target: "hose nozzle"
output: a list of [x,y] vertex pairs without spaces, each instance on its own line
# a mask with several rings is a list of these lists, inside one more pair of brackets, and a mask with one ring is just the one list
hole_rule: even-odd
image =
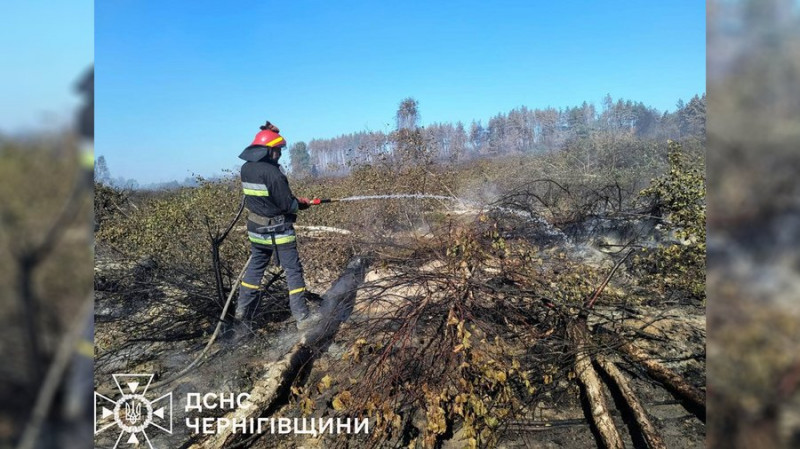
[[331,199],[329,198],[327,199],[313,198],[310,202],[311,205],[319,205],[319,204],[335,202],[340,201],[337,199]]

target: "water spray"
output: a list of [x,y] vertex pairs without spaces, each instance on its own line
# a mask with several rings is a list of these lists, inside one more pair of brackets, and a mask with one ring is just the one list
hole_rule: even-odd
[[[415,194],[395,194],[354,196],[342,198],[329,198],[325,199],[315,198],[309,201],[311,205],[318,205],[327,203],[359,201],[384,200],[397,199],[430,199],[444,201],[457,202],[464,206],[470,206],[478,208],[482,208],[482,206],[473,202],[450,196],[417,193]],[[526,211],[495,205],[487,205],[488,209],[502,213],[516,216],[530,222],[534,222],[541,226],[548,235],[559,238],[566,239],[566,236],[558,229],[542,218]]]
[[318,205],[328,203],[373,200],[404,199],[432,199],[448,201],[457,201],[461,202],[461,200],[457,198],[449,196],[425,194],[389,194],[385,195],[355,196],[340,198],[325,198],[327,199],[314,198],[310,200],[310,205]]

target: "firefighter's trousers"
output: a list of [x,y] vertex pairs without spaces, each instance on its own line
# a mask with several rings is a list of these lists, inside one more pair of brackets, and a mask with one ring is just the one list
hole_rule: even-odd
[[[236,311],[236,318],[245,322],[249,322],[255,314],[255,309],[263,276],[273,254],[273,246],[254,242],[251,235],[251,252],[252,258],[243,278],[240,288]],[[309,310],[305,300],[305,286],[303,268],[298,253],[296,241],[291,241],[275,245],[278,254],[277,258],[286,275],[289,293],[289,304],[291,312],[295,319],[300,320],[308,315]]]

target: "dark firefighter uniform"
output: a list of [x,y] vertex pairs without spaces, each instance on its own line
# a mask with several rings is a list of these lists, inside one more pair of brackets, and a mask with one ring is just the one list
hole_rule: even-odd
[[236,318],[247,324],[252,319],[257,304],[258,290],[264,273],[273,253],[273,248],[277,250],[277,261],[286,273],[291,313],[298,322],[305,320],[309,313],[305,292],[306,288],[303,275],[303,268],[298,255],[294,226],[297,210],[308,208],[308,200],[304,198],[297,199],[292,193],[287,180],[278,163],[281,149],[287,145],[285,139],[278,134],[278,128],[268,122],[256,136],[252,144],[238,156],[246,161],[241,168],[241,179],[246,207],[248,211],[247,228],[252,258],[243,278],[236,310]]

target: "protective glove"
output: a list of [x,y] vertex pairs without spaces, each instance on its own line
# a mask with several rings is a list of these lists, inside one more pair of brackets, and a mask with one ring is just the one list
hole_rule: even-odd
[[297,198],[298,204],[298,208],[299,210],[303,210],[307,209],[311,206],[310,201],[308,198],[303,197],[299,197]]

